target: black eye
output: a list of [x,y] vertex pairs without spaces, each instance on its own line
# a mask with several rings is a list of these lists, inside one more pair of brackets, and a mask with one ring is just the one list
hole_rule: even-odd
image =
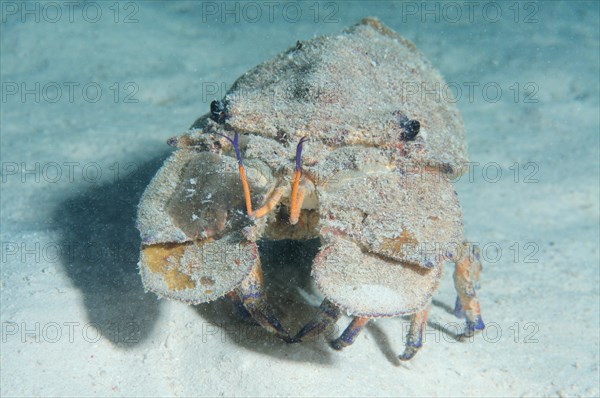
[[226,103],[223,101],[219,100],[215,100],[211,102],[210,107],[211,116],[210,116],[212,120],[220,124],[221,124],[225,121],[226,115]]
[[402,126],[404,130],[403,139],[409,141],[414,140],[415,138],[418,134],[420,130],[420,122],[417,120],[411,119],[413,120],[408,120],[403,123]]

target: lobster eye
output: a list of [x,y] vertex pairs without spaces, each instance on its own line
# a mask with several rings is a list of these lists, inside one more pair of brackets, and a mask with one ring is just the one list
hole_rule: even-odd
[[225,121],[226,115],[226,104],[224,101],[220,100],[215,100],[211,102],[210,107],[211,116],[210,116],[212,120],[220,124],[221,124]]
[[418,120],[410,119],[401,124],[404,130],[403,137],[403,139],[407,141],[411,141],[415,139],[415,138],[418,134],[420,130],[420,123]]

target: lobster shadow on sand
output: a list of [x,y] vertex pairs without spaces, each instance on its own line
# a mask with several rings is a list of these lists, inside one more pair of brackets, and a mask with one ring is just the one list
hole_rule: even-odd
[[[137,270],[140,242],[139,234],[135,227],[137,204],[144,189],[170,152],[166,151],[152,159],[140,162],[130,161],[118,164],[120,172],[111,176],[110,181],[91,185],[89,189],[78,192],[62,201],[55,210],[53,220],[60,230],[60,247],[69,249],[61,251],[61,264],[74,286],[80,290],[87,314],[86,324],[96,328],[103,338],[107,339],[116,346],[123,349],[131,348],[145,340],[152,330],[159,315],[159,303],[156,297],[145,293]],[[115,170],[113,164],[102,169],[105,176]]]

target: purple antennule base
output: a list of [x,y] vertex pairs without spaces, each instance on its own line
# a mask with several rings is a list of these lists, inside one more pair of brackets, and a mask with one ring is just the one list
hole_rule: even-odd
[[302,147],[303,143],[307,141],[309,139],[305,136],[300,139],[300,140],[297,146],[296,153],[295,166],[295,170],[301,172],[302,170],[301,157],[302,151]]
[[224,134],[216,132],[215,134],[219,135],[223,137],[229,141],[232,145],[235,151],[237,160],[240,167],[243,167],[243,161],[241,155],[238,142],[238,134],[236,131],[234,134],[234,138],[232,139],[228,136]]

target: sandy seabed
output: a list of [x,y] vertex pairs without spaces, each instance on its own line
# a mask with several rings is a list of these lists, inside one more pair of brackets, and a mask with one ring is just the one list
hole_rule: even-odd
[[[0,393],[3,397],[48,396],[599,396],[599,33],[599,2],[451,2],[304,2],[294,5],[283,2],[89,2],[76,4],[2,1],[0,34],[1,121],[1,372]],[[135,225],[136,206],[142,191],[170,151],[165,140],[182,132],[245,71],[301,40],[337,32],[367,15],[374,16],[416,44],[448,81],[446,96],[455,98],[465,121],[472,171],[454,183],[462,204],[466,235],[484,249],[484,270],[479,294],[487,330],[464,344],[454,339],[462,323],[451,314],[455,298],[451,268],[447,268],[430,312],[425,346],[411,362],[401,363],[395,358],[403,349],[408,319],[382,319],[371,323],[352,347],[336,353],[322,339],[290,346],[239,320],[227,300],[196,306],[162,300],[144,292],[137,268],[139,237]],[[310,262],[319,248],[312,244],[262,243],[261,252],[269,294],[283,322],[295,331],[310,319],[321,299],[310,282]]]

